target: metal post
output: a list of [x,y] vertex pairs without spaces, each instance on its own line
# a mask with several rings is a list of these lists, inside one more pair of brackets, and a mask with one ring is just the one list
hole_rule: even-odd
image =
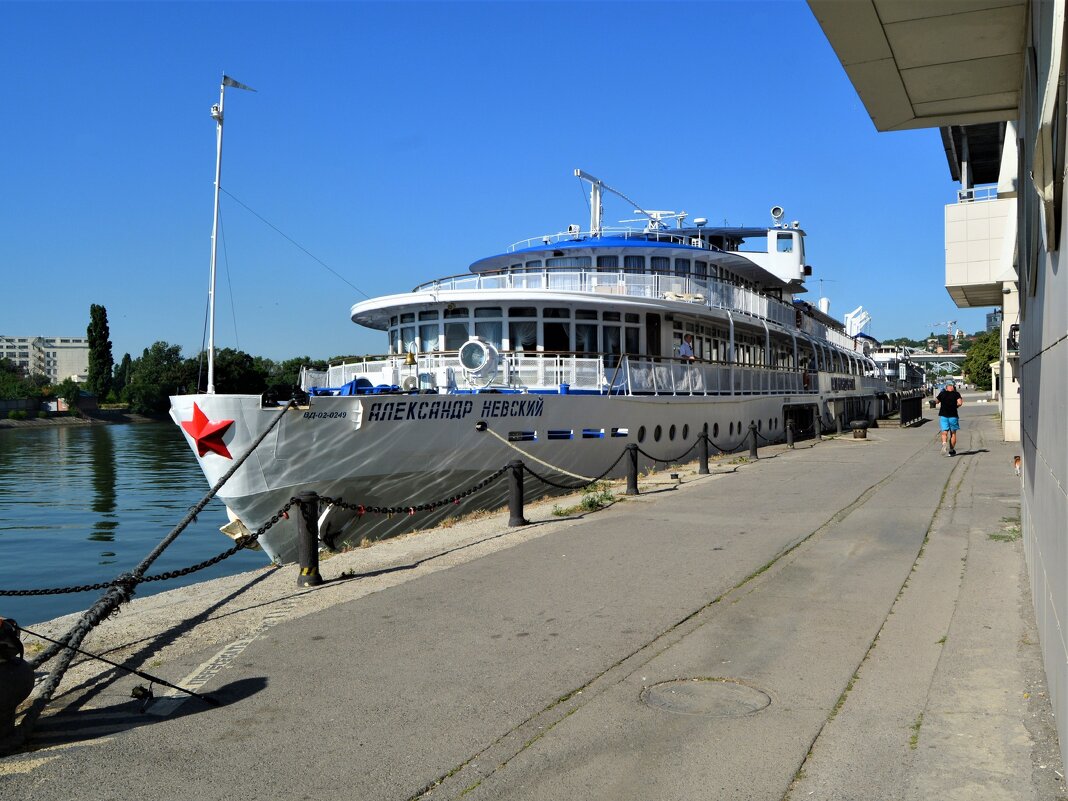
[[710,472],[708,467],[709,457],[709,444],[707,431],[702,430],[700,434],[699,445],[699,475],[706,475]]
[[23,649],[17,624],[14,620],[0,618],[0,741],[15,730],[15,718],[18,707],[29,695],[34,685],[34,672],[30,665],[22,659]]
[[757,427],[754,421],[750,423],[749,430],[749,437],[750,443],[749,454],[749,458],[754,459],[758,459],[757,444]]
[[794,447],[794,431],[792,418],[788,418],[786,424],[786,444],[788,448],[793,449]]
[[297,517],[298,539],[298,556],[300,571],[297,584],[298,588],[319,585],[324,582],[319,572],[318,531],[319,504],[317,493],[304,491],[297,495],[301,512]]
[[814,409],[813,423],[814,437],[817,441],[822,439],[822,421],[819,406],[815,404]]
[[639,495],[637,480],[638,466],[638,446],[632,443],[626,446],[628,453],[627,466],[627,487],[624,495]]
[[838,414],[835,419],[836,427],[836,434],[840,436],[843,432],[843,426],[842,415]]
[[509,470],[509,526],[513,527],[525,525],[529,522],[524,517],[524,495],[523,478],[524,466],[522,460],[514,460],[508,463]]

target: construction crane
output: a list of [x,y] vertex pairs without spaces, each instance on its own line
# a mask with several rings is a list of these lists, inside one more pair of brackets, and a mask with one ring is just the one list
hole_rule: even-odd
[[946,321],[931,323],[932,330],[933,329],[944,326],[947,330],[947,353],[952,352],[954,333],[956,329],[957,321],[953,320],[954,321]]

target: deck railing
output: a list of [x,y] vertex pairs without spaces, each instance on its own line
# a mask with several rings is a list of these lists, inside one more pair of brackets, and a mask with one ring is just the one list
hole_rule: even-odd
[[[492,387],[519,391],[590,392],[618,395],[652,394],[663,395],[769,395],[814,393],[820,391],[816,374],[798,370],[751,365],[689,361],[669,357],[595,356],[549,353],[504,353],[496,374],[468,383],[456,353],[419,354],[414,365],[408,365],[404,356],[374,357],[332,366],[326,371],[303,370],[301,378],[301,387],[340,387],[358,378],[364,378],[374,386],[396,386],[410,391],[435,389],[446,392],[467,391]],[[867,385],[868,380],[854,375],[858,386]]]
[[[460,275],[440,279],[419,285],[412,291],[549,290],[672,300],[719,308],[763,319],[791,328],[796,325],[796,308],[792,305],[720,279],[668,274],[640,274],[615,271],[609,272],[590,270],[553,270],[534,272],[516,272]],[[821,329],[833,334],[837,333],[806,317],[806,323],[812,323],[812,334],[822,336]],[[852,341],[842,335],[850,346]]]

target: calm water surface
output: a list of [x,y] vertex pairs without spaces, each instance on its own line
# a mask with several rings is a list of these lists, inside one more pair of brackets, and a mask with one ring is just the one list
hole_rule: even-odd
[[[134,568],[207,492],[207,483],[179,430],[168,422],[124,425],[65,426],[0,430],[0,589],[31,589],[93,583],[110,580]],[[215,498],[149,570],[149,574],[180,568],[210,557],[233,545],[217,528],[228,520],[223,505]],[[28,625],[89,607],[103,591],[64,595],[33,597],[0,597],[0,617],[9,617]],[[181,579],[139,585],[137,597],[267,565],[262,552],[243,551],[216,565]]]

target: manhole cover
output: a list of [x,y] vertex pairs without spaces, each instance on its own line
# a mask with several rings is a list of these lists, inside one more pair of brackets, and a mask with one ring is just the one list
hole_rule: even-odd
[[717,717],[732,717],[749,715],[761,711],[770,705],[771,699],[768,694],[733,680],[716,678],[691,678],[668,681],[645,688],[641,696],[643,702],[652,707],[676,714],[701,715]]

